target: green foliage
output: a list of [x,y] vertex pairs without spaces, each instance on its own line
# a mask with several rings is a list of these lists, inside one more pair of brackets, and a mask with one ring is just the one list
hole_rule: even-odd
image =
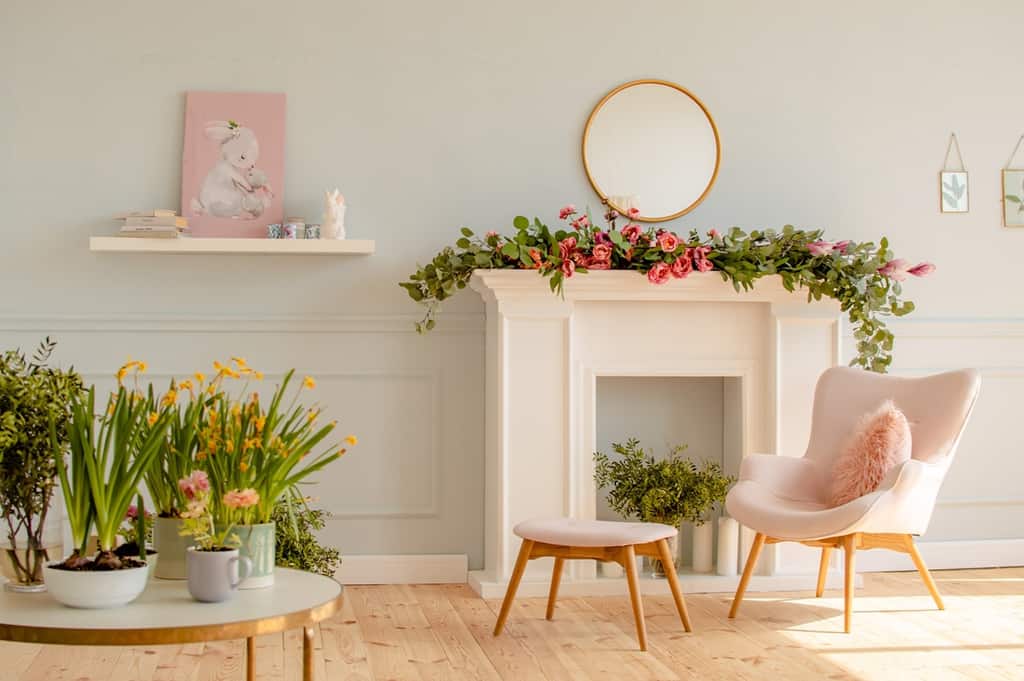
[[327,514],[324,510],[310,508],[305,499],[286,496],[275,505],[272,519],[275,523],[276,539],[276,564],[280,566],[299,569],[333,577],[342,560],[338,549],[325,547],[319,541],[315,532],[324,528]]
[[723,474],[721,467],[717,462],[705,461],[701,465],[680,456],[685,449],[685,445],[673,447],[664,459],[657,459],[644,450],[636,438],[630,438],[625,444],[613,443],[612,448],[619,456],[614,458],[600,452],[595,453],[595,481],[600,488],[608,490],[606,498],[610,507],[624,517],[634,517],[646,522],[659,522],[677,527],[683,520],[700,525],[708,520],[708,515],[715,505],[723,502],[730,486],[735,482],[735,478]]
[[[57,466],[51,450],[50,427],[52,421],[56,444],[62,450],[68,447],[67,427],[70,399],[82,389],[81,379],[73,369],[63,370],[45,366],[57,344],[48,337],[40,344],[30,361],[20,350],[7,351],[0,355],[0,504],[6,524],[5,533],[11,548],[18,549],[18,539],[23,537],[29,550],[41,550],[43,529],[57,477]],[[19,580],[29,582],[41,580],[41,566],[21,565],[18,550],[10,552]]]
[[[631,270],[642,273],[692,257],[696,249],[707,249],[704,264],[716,271],[739,292],[752,289],[758,279],[770,276],[779,277],[786,290],[806,289],[809,300],[836,299],[849,320],[857,343],[857,354],[851,364],[884,374],[892,361],[893,335],[885,326],[885,317],[906,315],[915,309],[912,302],[902,300],[901,283],[879,271],[893,256],[885,237],[877,244],[844,242],[843,247],[823,254],[811,247],[822,240],[822,230],[801,230],[788,225],[779,230],[755,230],[748,233],[737,227],[704,239],[695,229],[680,239],[679,247],[666,253],[658,244],[656,230],[631,224],[625,226],[640,232],[639,238],[630,239],[615,228],[613,212],[608,228],[600,228],[587,224],[576,230],[552,230],[535,217],[533,222],[522,216],[515,217],[510,237],[491,232],[481,238],[465,227],[454,247],[446,247],[426,265],[418,267],[408,280],[399,284],[412,299],[427,306],[426,314],[415,328],[421,333],[434,329],[439,305],[466,286],[475,269],[534,269],[549,279],[551,291],[560,294],[567,279],[593,268],[595,245],[611,246],[611,254],[600,269]],[[575,245],[565,250],[567,239],[575,240]]]
[[145,472],[159,454],[161,442],[166,434],[170,413],[165,407],[159,411],[151,393],[147,396],[122,386],[108,397],[104,413],[96,415],[95,386],[90,387],[87,392],[76,394],[71,400],[71,417],[68,430],[70,446],[68,459],[56,436],[55,422],[51,421],[50,434],[73,540],[79,558],[84,556],[90,528],[95,524],[101,553],[108,554],[115,548],[117,534],[129,507],[137,494]]

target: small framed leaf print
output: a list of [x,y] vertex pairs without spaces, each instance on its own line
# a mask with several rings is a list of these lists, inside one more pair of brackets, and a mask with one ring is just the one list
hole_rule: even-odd
[[1024,227],[1024,169],[1002,169],[1003,206],[1004,227]]
[[967,213],[969,208],[968,173],[963,170],[943,170],[940,174],[940,207],[942,213]]

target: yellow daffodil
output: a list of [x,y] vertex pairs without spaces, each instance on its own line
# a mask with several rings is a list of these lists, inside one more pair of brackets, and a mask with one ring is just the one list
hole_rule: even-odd
[[354,435],[349,435],[345,438],[345,442],[352,446],[356,446],[358,443],[358,438]]
[[236,404],[230,408],[230,412],[231,416],[235,418],[239,418],[241,414],[241,407]]
[[161,406],[166,407],[172,405],[176,402],[177,396],[177,391],[172,389],[167,392],[161,401]]
[[255,421],[255,428],[257,433],[262,433],[265,427],[266,421],[266,416],[259,416]]
[[190,379],[184,379],[179,384],[179,388],[187,390],[191,393],[193,392],[194,384]]
[[236,356],[232,356],[231,359],[239,368],[246,367],[248,362],[242,357]]
[[208,394],[212,396],[216,393],[216,389],[215,385],[212,383],[208,386],[207,390]]
[[195,372],[194,377],[197,381],[200,384],[204,383],[206,378],[205,374],[201,372]]
[[229,440],[224,443],[225,444],[224,448],[227,453],[233,453],[234,449],[234,443]]
[[206,459],[207,455],[205,451],[200,450],[196,453],[195,457],[197,461],[202,461]]
[[153,426],[159,418],[159,414],[156,412],[151,412],[147,418],[147,421],[150,426]]
[[140,361],[136,365],[136,369],[138,373],[145,373],[148,368],[148,363]]
[[261,381],[263,380],[264,376],[263,372],[259,371],[254,371],[253,374],[256,379],[256,380]]
[[244,461],[242,461],[239,465],[239,469],[241,472],[245,472],[249,469],[249,464]]
[[310,376],[305,376],[303,380],[303,387],[310,389],[316,388],[316,383],[314,379]]
[[223,371],[225,367],[223,364],[216,360],[215,360],[212,365],[215,370],[219,372]]
[[127,367],[121,367],[116,374],[117,378],[118,384],[121,385],[127,373]]

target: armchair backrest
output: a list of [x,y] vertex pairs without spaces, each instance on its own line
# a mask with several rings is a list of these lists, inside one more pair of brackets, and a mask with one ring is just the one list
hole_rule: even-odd
[[885,401],[891,399],[906,416],[910,424],[912,437],[912,458],[926,462],[949,465],[979,390],[980,376],[976,370],[968,369],[917,378],[897,377],[844,367],[837,367],[825,371],[818,380],[815,395],[810,439],[805,456],[830,466],[862,417],[875,410]]

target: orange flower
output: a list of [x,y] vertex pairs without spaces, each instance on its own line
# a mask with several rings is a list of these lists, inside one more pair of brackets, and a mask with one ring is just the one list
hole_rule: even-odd
[[242,357],[236,356],[232,356],[231,359],[239,368],[247,367],[247,361]]
[[264,376],[263,372],[259,371],[254,371],[253,374],[256,379],[256,380],[261,381],[263,380]]
[[260,497],[257,491],[251,488],[243,490],[232,490],[225,493],[223,499],[223,503],[230,508],[245,508],[253,506],[259,503]]
[[345,438],[345,442],[346,442],[351,446],[355,446],[358,444],[358,440],[356,436],[350,434]]
[[156,412],[151,412],[147,418],[148,425],[153,426],[159,418],[159,414]]
[[303,387],[310,389],[316,388],[316,383],[314,379],[310,376],[305,376],[303,380]]
[[148,368],[148,364],[145,362],[141,361],[137,363],[137,372],[140,373],[145,373]]
[[233,453],[234,449],[234,443],[229,440],[225,442],[225,443],[224,449],[225,448],[226,453]]
[[256,432],[260,433],[264,430],[266,422],[266,416],[260,416],[255,420],[255,424]]
[[161,400],[161,407],[167,407],[172,405],[176,402],[177,396],[177,391],[170,389]]
[[193,391],[193,386],[194,388],[193,382],[189,379],[183,379],[179,384],[179,388],[189,390],[190,392]]
[[194,374],[194,378],[198,381],[197,382],[201,384],[205,382],[206,376],[201,372],[197,372]]
[[205,451],[200,450],[196,453],[195,457],[197,461],[202,461],[206,459],[207,455]]
[[242,472],[246,472],[249,468],[249,464],[244,461],[242,461],[239,465],[239,470]]

